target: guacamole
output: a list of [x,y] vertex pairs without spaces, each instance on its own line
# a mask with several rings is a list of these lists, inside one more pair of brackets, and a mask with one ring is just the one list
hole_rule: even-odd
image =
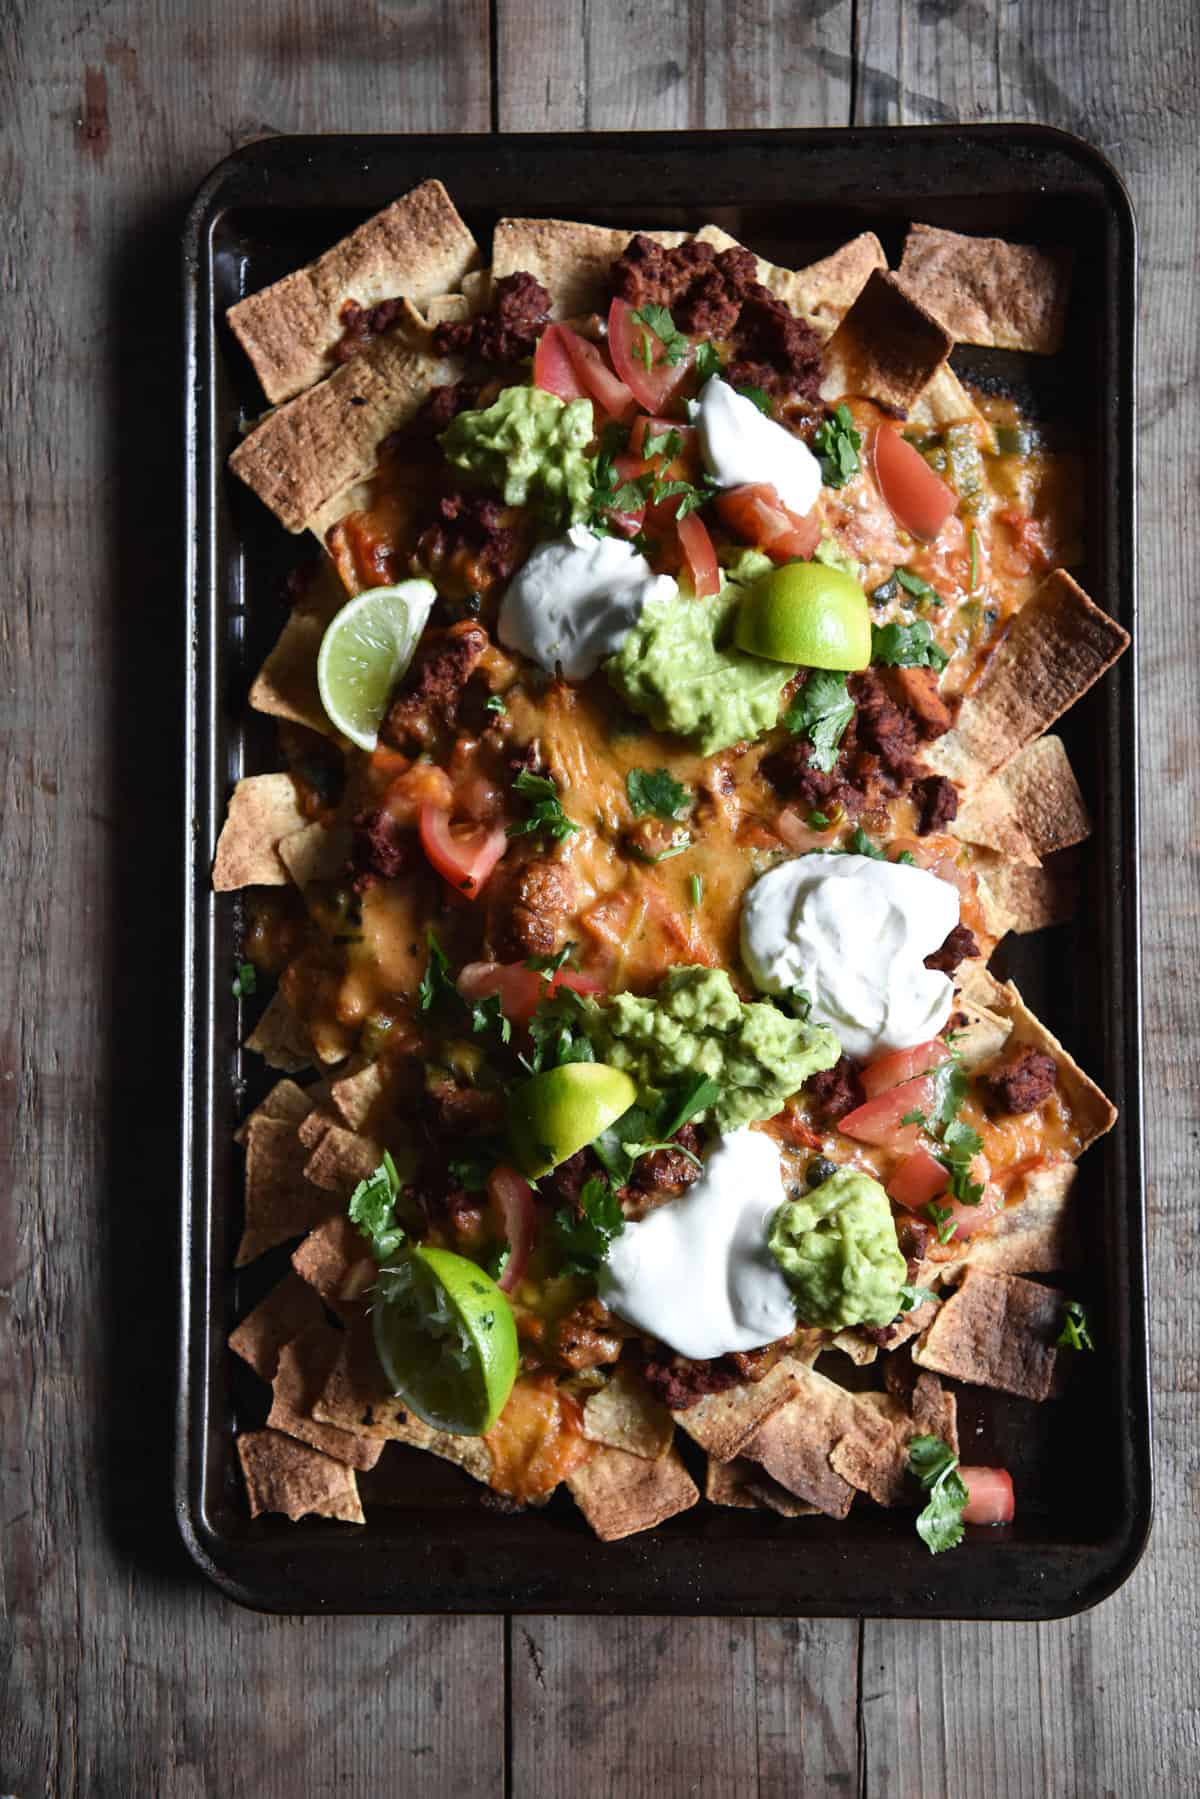
[[578,522],[587,511],[592,487],[591,470],[585,452],[594,432],[591,402],[581,398],[565,403],[555,395],[527,385],[505,388],[489,408],[460,412],[438,440],[451,465],[501,490],[505,504],[520,505],[539,499],[547,522],[555,527]]
[[603,665],[608,678],[631,708],[649,718],[655,728],[691,738],[704,756],[757,736],[777,723],[782,691],[796,671],[791,666],[747,654],[732,646],[728,633],[743,590],[736,582],[728,582],[718,594],[702,599],[679,595],[648,601],[616,654]]
[[803,1197],[783,1204],[775,1215],[769,1240],[770,1250],[794,1290],[798,1318],[807,1325],[840,1328],[862,1323],[880,1326],[891,1323],[900,1311],[900,1288],[907,1278],[907,1264],[899,1249],[890,1204],[884,1188],[870,1176],[843,1168]]
[[700,1073],[720,1082],[720,1097],[693,1116],[725,1132],[774,1115],[811,1074],[834,1065],[841,1051],[837,1040],[829,1029],[803,1024],[769,1003],[745,1003],[737,995],[726,972],[705,967],[673,968],[652,997],[620,993],[606,1003],[592,1002],[584,1028],[599,1059],[631,1074],[643,1095],[653,1096],[681,1076]]

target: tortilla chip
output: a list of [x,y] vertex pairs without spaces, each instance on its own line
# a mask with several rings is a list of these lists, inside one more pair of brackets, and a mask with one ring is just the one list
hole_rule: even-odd
[[1025,934],[1069,921],[1076,914],[1079,892],[1075,859],[1028,868],[994,852],[976,848],[971,865],[976,877],[978,895],[986,930],[997,941],[1007,933]]
[[411,1444],[458,1465],[475,1478],[486,1483],[492,1471],[492,1454],[483,1438],[457,1435],[432,1428],[414,1415],[400,1398],[390,1394],[375,1356],[369,1329],[361,1319],[348,1328],[322,1391],[313,1404],[313,1418],[368,1437]]
[[226,816],[218,841],[212,871],[212,884],[215,891],[231,891],[253,885],[285,885],[289,874],[276,849],[281,838],[301,828],[307,822],[297,803],[296,787],[288,773],[273,773],[246,777],[238,781],[230,798]]
[[[612,228],[551,219],[502,218],[497,224],[493,236],[492,283],[520,270],[533,275],[550,294],[552,319],[574,318],[597,310],[607,312],[610,296],[610,265],[622,254],[635,232],[625,228]],[[648,231],[643,234],[671,248],[683,242],[688,234],[680,231]]]
[[359,1524],[365,1523],[353,1468],[272,1429],[241,1433],[236,1440],[252,1518],[266,1512],[283,1512],[294,1522],[311,1513]]
[[376,1278],[377,1266],[362,1236],[344,1213],[339,1211],[307,1235],[292,1255],[292,1266],[297,1276],[312,1287],[331,1308],[345,1318],[361,1315],[363,1302]]
[[914,297],[940,321],[957,342],[1051,355],[1062,346],[1073,256],[1065,250],[1046,251],[993,238],[976,238],[916,223],[907,236],[898,276]]
[[1054,570],[1013,618],[1004,637],[994,649],[975,688],[964,699],[954,728],[923,752],[927,766],[954,779],[961,788],[973,787],[998,771],[1035,740],[1089,689],[1129,645],[1128,633],[1090,600],[1065,570]]
[[1084,842],[1091,835],[1091,821],[1062,740],[1053,734],[1038,738],[1012,759],[994,781],[1010,798],[1015,815],[1039,858]]
[[587,1520],[601,1541],[614,1541],[654,1527],[697,1503],[701,1495],[678,1455],[673,1449],[654,1461],[613,1447],[601,1447],[567,1476],[566,1484]]
[[1075,1162],[1064,1161],[1033,1170],[1014,1183],[1004,1210],[980,1233],[971,1237],[963,1255],[947,1269],[975,1267],[994,1273],[1053,1273],[1071,1265],[1077,1254],[1075,1234],[1071,1227],[1070,1195],[1078,1171]]
[[463,322],[471,316],[472,308],[466,296],[461,293],[448,293],[430,299],[421,309],[424,319],[431,329],[442,323],[454,323]]
[[440,181],[429,179],[354,230],[314,262],[234,305],[227,313],[228,322],[252,362],[268,399],[273,403],[289,399],[322,378],[335,366],[331,353],[343,334],[342,309],[348,301],[365,308],[402,295],[419,308],[454,289],[478,259],[478,248]]
[[1063,1325],[1064,1296],[1057,1291],[1010,1274],[995,1274],[971,1267],[957,1291],[945,1302],[931,1326],[920,1336],[912,1351],[913,1363],[960,1380],[1039,1401],[1047,1398],[1052,1391],[1057,1359],[1055,1343]]
[[1070,1109],[1074,1128],[1080,1140],[1080,1151],[1113,1127],[1117,1118],[1116,1108],[1094,1081],[1082,1070],[1062,1044],[1027,1007],[1015,985],[1008,981],[1003,987],[997,1009],[1010,1018],[1013,1027],[1008,1046],[1027,1045],[1053,1058],[1057,1065],[1057,1091]]
[[843,1351],[856,1366],[867,1366],[873,1364],[878,1355],[878,1345],[862,1335],[858,1327],[838,1330],[833,1336],[829,1347]]
[[326,596],[308,598],[297,604],[254,680],[249,693],[249,706],[259,712],[293,721],[325,735],[335,734],[320,700],[316,676],[317,656],[325,630],[338,604],[344,603],[345,593],[333,582],[327,583],[334,599],[331,605]]
[[320,1223],[338,1207],[338,1197],[309,1182],[303,1173],[308,1154],[291,1122],[263,1118],[251,1121],[247,1132],[246,1147],[244,1228],[234,1265],[241,1268],[273,1246],[304,1234]]
[[341,1120],[349,1129],[379,1136],[387,1134],[380,1128],[389,1121],[393,1111],[388,1094],[388,1085],[382,1065],[378,1062],[368,1062],[362,1067],[338,1078],[331,1084],[331,1101]]
[[328,827],[318,822],[313,822],[281,839],[278,846],[278,853],[295,885],[302,889],[311,881],[334,881],[344,872],[351,851],[352,835],[350,827],[344,824]]
[[967,1023],[955,1029],[953,1048],[965,1072],[970,1073],[994,1059],[1002,1050],[1011,1030],[1011,1020],[974,1001],[960,991],[955,1009],[964,1015]]
[[297,1129],[313,1108],[313,1103],[307,1092],[293,1081],[286,1078],[276,1083],[261,1102],[247,1117],[234,1134],[234,1142],[245,1145],[250,1124],[255,1119],[264,1118],[291,1122]]
[[334,1124],[324,1133],[305,1165],[305,1177],[318,1187],[326,1189],[347,1200],[360,1182],[370,1177],[381,1164],[383,1153],[382,1146],[374,1140]]
[[951,348],[951,339],[941,326],[905,292],[895,277],[876,269],[824,348],[825,375],[820,389],[822,398],[831,403],[850,395],[871,398],[886,410],[903,418],[945,362]]
[[374,1467],[384,1447],[382,1440],[363,1437],[312,1417],[312,1405],[321,1392],[340,1347],[341,1334],[322,1321],[280,1348],[277,1370],[272,1381],[272,1404],[266,1426],[307,1442],[324,1453],[361,1471]]
[[491,302],[493,283],[493,272],[490,266],[488,268],[473,270],[463,277],[460,286],[472,315],[476,315],[486,310]]
[[827,1515],[840,1518],[846,1515],[854,1498],[854,1488],[833,1469],[828,1458],[835,1444],[848,1435],[888,1436],[887,1426],[854,1395],[812,1369],[801,1369],[799,1394],[769,1418],[744,1446],[746,1456],[762,1465],[781,1486]]
[[252,1367],[264,1380],[271,1381],[276,1373],[281,1347],[305,1331],[324,1322],[324,1311],[317,1292],[290,1270],[281,1280],[232,1332],[227,1340],[229,1347]]
[[762,1503],[750,1489],[750,1480],[754,1472],[762,1473],[755,1465],[739,1458],[723,1463],[710,1455],[707,1459],[704,1496],[710,1503],[743,1509],[760,1509]]
[[992,426],[979,409],[948,361],[933,376],[909,410],[909,423],[929,431],[940,431],[955,423],[969,422],[975,427],[978,444],[984,449],[995,449],[995,436]]
[[711,1455],[722,1462],[733,1459],[761,1426],[799,1391],[803,1364],[785,1356],[762,1380],[704,1396],[695,1405],[672,1412],[675,1422]]
[[313,1065],[314,1055],[312,1041],[306,1028],[296,1015],[282,991],[277,990],[251,1034],[245,1041],[244,1047],[262,1056],[268,1065],[290,1075]]
[[[796,315],[806,320],[822,338],[830,337],[863,288],[874,270],[887,270],[887,259],[877,236],[868,231],[848,241],[830,255],[797,271],[785,270],[758,258],[758,279]],[[718,226],[706,225],[696,234],[699,241],[710,243],[718,253],[743,246]]]
[[458,361],[439,359],[423,348],[414,348],[404,333],[392,332],[372,340],[368,348],[328,378],[267,416],[234,450],[228,466],[271,509],[288,530],[298,534],[327,502],[375,470],[380,441],[409,422],[434,387],[454,381],[462,371]]
[[959,806],[956,816],[948,828],[952,834],[964,842],[991,849],[1009,861],[1035,868],[1040,867],[1040,858],[1018,815],[1013,797],[1000,783],[1000,779],[993,779],[975,788]]
[[323,1103],[313,1107],[299,1125],[297,1134],[301,1142],[310,1153],[315,1149],[329,1130],[340,1122],[338,1116],[329,1105]]
[[624,1364],[619,1364],[606,1385],[589,1396],[583,1407],[583,1434],[592,1441],[656,1461],[671,1448],[675,1428],[669,1409],[659,1401],[636,1371]]

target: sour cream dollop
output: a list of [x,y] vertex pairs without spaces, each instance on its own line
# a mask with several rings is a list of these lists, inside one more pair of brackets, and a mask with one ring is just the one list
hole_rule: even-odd
[[627,540],[614,536],[597,537],[584,525],[575,525],[562,537],[537,547],[509,585],[500,608],[497,631],[503,644],[528,656],[552,675],[558,663],[567,679],[584,679],[617,650],[649,599],[672,598],[679,591],[673,577],[654,574],[646,560]]
[[803,516],[815,505],[821,486],[820,464],[803,442],[758,410],[757,406],[715,375],[703,386],[695,416],[702,456],[709,473],[723,489],[746,484],[771,483],[785,507]]
[[949,883],[915,866],[847,854],[815,853],[782,863],[759,878],[748,891],[741,914],[742,958],[760,990],[781,995],[800,988],[811,998],[811,1020],[832,1027],[848,1054],[860,1058],[921,1043],[941,1031],[951,1012],[954,985],[945,974],[924,967],[924,958],[940,947],[959,919],[959,894]]
[[666,1342],[675,1352],[698,1360],[758,1347],[791,1333],[797,1320],[790,1286],[767,1247],[771,1221],[785,1197],[777,1145],[764,1133],[744,1127],[721,1137],[708,1155],[703,1172],[679,1199],[666,1203],[626,1228],[611,1244],[598,1284],[601,1299],[619,1317]]

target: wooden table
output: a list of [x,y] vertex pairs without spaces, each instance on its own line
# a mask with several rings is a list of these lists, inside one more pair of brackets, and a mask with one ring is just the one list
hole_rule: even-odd
[[[928,0],[904,9],[891,0],[666,0],[644,7],[579,0],[282,0],[115,0],[88,8],[50,0],[7,9],[3,38],[7,598],[0,623],[4,781],[0,834],[4,1186],[0,1199],[0,1475],[3,1589],[0,1791],[17,1795],[238,1796],[655,1794],[1179,1795],[1196,1790],[1200,1338],[1196,1310],[1197,815],[1200,307],[1197,297],[1200,41],[1189,0]],[[1159,1516],[1151,1550],[1126,1588],[1092,1614],[1049,1626],[664,1620],[276,1619],[238,1611],[192,1575],[174,1536],[168,1491],[176,1236],[175,1116],[180,523],[178,235],[187,198],[211,165],[246,139],[273,132],[828,124],[1035,118],[1083,133],[1113,158],[1132,188],[1142,233],[1141,492],[1148,1089]]]

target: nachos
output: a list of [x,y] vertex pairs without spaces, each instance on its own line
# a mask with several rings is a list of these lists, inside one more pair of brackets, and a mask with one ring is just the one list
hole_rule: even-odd
[[273,1394],[265,1426],[238,1439],[252,1509],[363,1520],[358,1484],[391,1441],[422,1448],[523,1506],[565,1487],[601,1539],[649,1529],[699,1502],[842,1518],[854,1502],[914,1507],[931,1550],[1014,1513],[1007,1472],[959,1466],[953,1380],[1049,1401],[1088,1324],[1067,1290],[1077,1158],[1116,1119],[1112,1105],[989,962],[1000,939],[1068,918],[1088,814],[1055,723],[1127,647],[1126,633],[1079,586],[1078,461],[1005,393],[967,387],[948,360],[956,341],[1051,356],[1062,341],[1071,267],[1055,253],[913,225],[897,270],[869,232],[800,271],[775,267],[713,225],[690,233],[503,218],[485,257],[439,182],[428,180],[303,269],[231,308],[228,321],[271,406],[232,451],[231,472],[315,551],[249,702],[278,721],[281,769],[237,782],[213,861],[214,887],[246,895],[240,994],[276,985],[247,1042],[280,1077],[244,1123],[245,1211],[238,1266],[292,1243],[291,1268],[229,1339]]

